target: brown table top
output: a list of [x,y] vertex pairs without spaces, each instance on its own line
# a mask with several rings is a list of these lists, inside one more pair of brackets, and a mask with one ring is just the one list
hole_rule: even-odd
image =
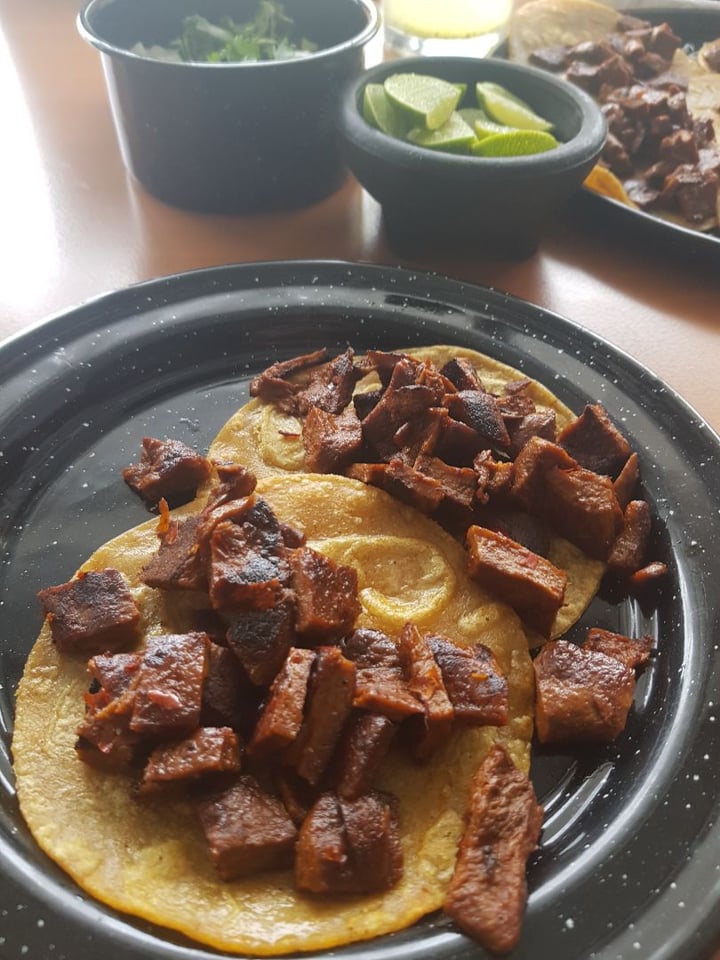
[[197,215],[170,208],[151,197],[126,174],[119,154],[98,54],[80,39],[74,23],[80,0],[0,0],[0,109],[2,190],[0,241],[0,339],[95,296],[146,279],[204,266],[250,261],[328,258],[427,268],[467,281],[498,288],[557,312],[598,333],[651,369],[686,399],[716,430],[720,430],[718,366],[720,359],[720,266],[678,259],[652,243],[609,232],[600,223],[597,205],[572,202],[547,230],[535,255],[519,263],[474,254],[437,256],[402,262],[385,243],[378,205],[351,179],[330,199],[300,212],[247,218]]

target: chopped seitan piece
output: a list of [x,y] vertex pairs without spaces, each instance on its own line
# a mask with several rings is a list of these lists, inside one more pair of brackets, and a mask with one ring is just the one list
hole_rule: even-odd
[[376,771],[387,753],[398,728],[395,723],[383,715],[357,710],[347,723],[336,751],[337,764],[334,779],[337,793],[342,798],[352,800],[369,791]]
[[53,641],[61,654],[77,653],[87,656],[96,653],[111,652],[136,644],[141,615],[123,575],[113,567],[101,570],[81,572],[70,582],[40,590],[38,596],[49,624]]
[[516,768],[504,747],[495,744],[490,750],[473,779],[471,798],[454,873],[444,903],[445,912],[457,923],[461,930],[492,953],[506,954],[518,944],[527,898],[527,859],[537,846],[544,810],[537,802],[532,785],[527,776]]
[[257,686],[268,686],[281,668],[295,638],[294,622],[295,612],[294,597],[286,590],[277,603],[270,608],[259,610],[247,610],[233,614],[226,638],[228,646],[241,664],[250,680]]
[[444,636],[432,635],[429,639],[430,648],[441,670],[444,684],[456,719],[475,725],[505,725],[508,719],[508,683],[490,649],[482,644],[477,644],[472,647],[461,647]]
[[297,888],[313,893],[367,893],[389,889],[399,880],[402,872],[402,854],[398,834],[397,816],[393,799],[379,793],[370,793],[353,801],[341,800],[333,793],[324,793],[318,798],[301,827],[297,845],[295,869],[295,880]]
[[307,703],[301,728],[296,738],[286,752],[284,760],[296,770],[299,775],[312,785],[317,785],[329,764],[345,724],[351,713],[355,688],[355,664],[344,656],[338,647],[318,647],[316,651],[316,656],[310,678]]
[[346,657],[356,663],[356,677],[354,706],[363,709],[386,716],[391,720],[400,721],[409,716],[425,713],[423,706],[409,689],[407,678],[401,664],[396,643],[383,632],[360,628],[342,642],[341,647]]
[[123,477],[127,483],[143,500],[150,509],[154,507],[164,498],[171,507],[188,502],[194,498],[198,488],[210,475],[211,467],[207,459],[182,442],[174,439],[163,440],[147,437],[142,439],[141,461],[123,469]]
[[408,679],[409,690],[423,704],[424,714],[407,720],[406,729],[411,753],[416,760],[426,760],[450,737],[454,715],[453,708],[444,684],[442,672],[434,656],[428,639],[422,635],[414,624],[406,623],[399,638],[398,651],[403,670]]
[[182,634],[148,637],[135,688],[130,726],[132,731],[151,738],[180,737],[192,733],[199,725],[201,712],[203,687],[208,668],[210,641],[206,634],[200,633]]
[[222,791],[201,801],[198,808],[201,825],[208,842],[211,858],[220,877],[226,881],[268,870],[291,867],[297,831],[280,800],[262,789],[256,780],[248,775],[241,775],[234,784]]
[[231,774],[240,772],[241,764],[240,742],[236,733],[228,727],[200,727],[187,739],[170,741],[156,748],[151,754],[144,769],[139,790],[144,793],[152,792],[163,785],[192,782],[211,774]]
[[265,756],[282,752],[295,740],[302,726],[310,676],[316,656],[315,651],[299,648],[293,648],[289,652],[284,664],[274,680],[247,750],[255,757]]
[[533,661],[536,680],[536,728],[540,743],[589,742],[607,743],[614,740],[624,729],[635,691],[635,671],[615,657],[590,648],[586,649],[564,640],[547,642]]
[[550,634],[557,613],[563,601],[567,582],[566,574],[547,560],[500,533],[478,526],[471,526],[467,532],[466,542],[469,555],[469,570],[471,577],[514,609],[525,622],[546,637]]
[[589,628],[586,639],[582,645],[583,650],[594,650],[616,658],[633,670],[643,666],[648,662],[653,646],[653,640],[649,635],[636,639],[597,627]]
[[565,428],[558,437],[557,443],[584,468],[613,478],[617,476],[632,453],[629,443],[613,424],[601,404],[588,404],[581,415]]
[[295,629],[308,643],[336,641],[351,631],[361,608],[358,593],[358,577],[354,568],[338,564],[331,559],[308,547],[303,547],[288,554],[292,576],[292,585],[296,598],[296,614]]

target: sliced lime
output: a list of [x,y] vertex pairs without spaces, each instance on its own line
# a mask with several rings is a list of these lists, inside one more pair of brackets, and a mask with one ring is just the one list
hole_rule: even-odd
[[364,89],[362,110],[364,119],[372,126],[393,137],[404,137],[409,127],[399,112],[389,99],[382,84],[367,84]]
[[478,105],[485,110],[492,120],[504,125],[525,130],[548,131],[553,129],[553,124],[535,113],[529,105],[515,96],[500,85],[487,82],[480,82],[475,85]]
[[534,154],[548,151],[558,146],[558,142],[552,134],[544,131],[514,129],[487,136],[477,141],[472,148],[473,155],[487,157],[509,157]]
[[397,73],[385,78],[384,88],[389,99],[397,108],[414,126],[430,130],[438,128],[447,121],[460,100],[461,93],[456,85],[435,77],[412,73]]
[[417,145],[436,150],[457,153],[467,153],[476,141],[475,134],[458,112],[453,112],[448,120],[440,127],[434,130],[427,130],[419,128],[412,129],[407,135],[407,140]]

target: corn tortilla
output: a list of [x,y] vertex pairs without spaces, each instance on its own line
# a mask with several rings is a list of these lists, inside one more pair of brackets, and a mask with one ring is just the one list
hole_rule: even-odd
[[[211,444],[208,455],[212,460],[244,463],[259,477],[302,473],[306,468],[302,436],[302,424],[299,418],[282,413],[273,405],[255,397],[242,407],[227,421]],[[554,538],[551,543],[549,559],[568,573],[568,585],[563,605],[559,611],[551,633],[553,639],[563,635],[580,618],[597,591],[605,570],[604,564],[587,556],[563,538]],[[446,345],[436,345],[399,351],[417,359],[431,361],[438,370],[454,357],[464,358],[473,364],[485,388],[491,393],[500,394],[508,383],[527,379],[525,374],[512,367],[471,349]],[[551,410],[555,413],[558,432],[575,420],[575,414],[543,385],[533,380],[528,388],[528,393],[539,410]],[[372,377],[358,383],[358,390],[371,389],[378,382]],[[529,639],[533,646],[545,639],[533,634]]]
[[[534,695],[532,667],[524,634],[516,615],[468,580],[462,547],[433,522],[378,490],[339,476],[295,475],[268,477],[257,486],[282,521],[304,528],[309,545],[357,568],[362,609],[358,624],[396,634],[405,618],[415,619],[422,630],[443,633],[462,645],[481,641],[491,648],[509,680],[511,718],[507,726],[457,730],[446,747],[424,766],[413,764],[401,748],[388,757],[376,785],[398,796],[404,864],[403,878],[392,891],[368,896],[311,897],[295,891],[290,872],[272,872],[225,884],[215,874],[191,803],[180,794],[158,799],[133,797],[130,776],[102,773],[80,761],[74,751],[75,731],[83,715],[83,694],[89,684],[84,660],[57,654],[46,623],[30,655],[18,692],[13,751],[20,809],[41,848],[74,878],[80,887],[110,907],[178,931],[209,946],[236,953],[269,956],[295,951],[316,951],[397,931],[441,906],[453,867],[472,775],[492,744],[503,743],[520,769],[528,771]],[[138,581],[139,572],[157,547],[155,519],[124,533],[98,549],[83,566],[84,571],[114,566],[126,576],[143,615],[144,636],[182,630],[189,609],[200,604],[200,595],[152,590]],[[203,506],[200,499],[174,515],[190,514]]]

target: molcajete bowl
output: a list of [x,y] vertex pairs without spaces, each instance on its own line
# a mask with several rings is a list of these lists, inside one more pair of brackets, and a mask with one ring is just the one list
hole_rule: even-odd
[[[502,255],[524,257],[534,251],[543,228],[580,187],[602,150],[606,135],[605,119],[595,102],[581,90],[540,70],[494,59],[422,57],[386,62],[368,70],[347,85],[343,98],[341,121],[348,165],[361,184],[382,206],[384,223],[389,243],[400,252],[410,254],[431,249],[480,247]],[[366,122],[362,113],[363,91],[367,83],[383,83],[386,77],[400,71],[426,74],[468,86],[460,106],[475,106],[475,84],[480,81],[496,82],[529,104],[540,115],[553,123],[559,146],[544,153],[512,157],[476,157],[430,150],[383,133]]]
[[317,51],[301,58],[228,63],[170,62],[131,52],[136,43],[165,46],[181,35],[183,18],[199,13],[215,25],[228,16],[238,24],[251,20],[257,8],[255,0],[147,0],[90,0],[77,17],[80,35],[100,51],[121,152],[127,169],[153,196],[178,207],[210,213],[252,213],[303,207],[329,195],[341,185],[348,171],[342,161],[338,122],[340,106],[339,91],[364,69],[364,47],[379,28],[378,12],[372,0],[295,0],[285,5],[299,36],[315,42]]

